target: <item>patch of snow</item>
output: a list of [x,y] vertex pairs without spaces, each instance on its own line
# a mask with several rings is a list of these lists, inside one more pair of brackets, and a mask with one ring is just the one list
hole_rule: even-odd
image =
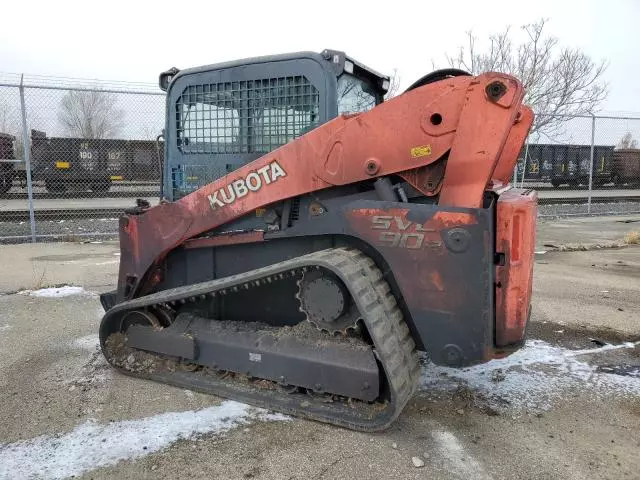
[[112,254],[115,256],[120,256],[120,252],[116,252]]
[[64,285],[66,286],[47,288],[36,290],[26,290],[18,292],[18,294],[32,296],[36,297],[55,298],[65,297],[75,295],[82,295],[95,296],[95,294],[86,290],[82,287]]
[[104,242],[100,241],[91,241],[88,243],[95,244],[101,244]]
[[91,419],[70,432],[56,437],[46,435],[10,444],[0,444],[0,479],[60,479],[84,473],[100,467],[113,465],[123,460],[135,459],[166,448],[178,440],[193,438],[198,435],[208,434],[219,435],[239,426],[255,421],[280,421],[289,419],[285,415],[271,413],[232,401],[224,401],[220,405],[197,411],[171,412],[137,420],[120,421],[102,425]]
[[503,359],[496,359],[479,365],[460,369],[437,366],[426,359],[423,360],[423,370],[421,380],[421,390],[428,392],[453,392],[460,386],[467,387],[478,397],[497,410],[526,411],[532,412],[548,410],[554,401],[562,398],[567,393],[578,390],[587,392],[589,395],[602,396],[640,397],[640,380],[633,377],[600,372],[597,367],[586,362],[583,357],[605,351],[624,348],[635,348],[640,342],[629,342],[617,345],[608,345],[598,348],[579,350],[571,350],[554,346],[540,340],[529,340],[522,349]]
[[76,348],[93,352],[99,347],[99,338],[97,334],[92,334],[86,336],[75,339],[72,343],[72,346]]
[[633,349],[636,345],[640,345],[640,342],[625,342],[621,344],[607,344],[601,347],[593,349],[569,350],[566,351],[565,355],[569,357],[576,356],[593,354],[611,350],[615,350],[624,348]]
[[0,327],[0,331],[7,331],[13,328],[13,326],[8,324],[6,324],[1,326]]

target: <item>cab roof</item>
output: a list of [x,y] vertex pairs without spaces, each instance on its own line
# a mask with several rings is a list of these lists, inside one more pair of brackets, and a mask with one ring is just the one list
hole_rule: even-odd
[[171,82],[180,77],[191,74],[244,66],[254,64],[294,60],[309,59],[318,62],[325,68],[332,71],[337,77],[345,71],[359,77],[364,77],[371,81],[379,88],[386,92],[391,78],[378,72],[338,50],[325,49],[321,52],[304,51],[246,58],[189,68],[181,70],[175,67],[161,73],[159,77],[160,88],[166,92]]

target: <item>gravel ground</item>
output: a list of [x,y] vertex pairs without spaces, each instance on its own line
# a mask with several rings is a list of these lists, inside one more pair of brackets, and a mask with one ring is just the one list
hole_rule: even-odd
[[[43,235],[45,240],[47,236],[72,241],[78,239],[117,239],[118,219],[114,217],[110,218],[94,218],[78,219],[66,218],[62,214],[60,219],[52,220],[38,221],[36,225],[36,235]],[[587,209],[586,205],[561,204],[555,205],[540,204],[539,209],[539,217],[546,218],[586,215]],[[9,237],[25,237],[31,235],[29,222],[24,221],[16,222],[0,222],[0,243],[14,243],[25,240],[19,238],[12,239]],[[622,202],[618,203],[592,203],[592,213],[598,215],[610,215],[636,213],[640,213],[640,202]]]
[[[137,195],[144,194],[151,192],[156,192],[155,195],[159,195],[159,187],[158,183],[148,182],[113,182],[108,192],[103,193],[99,192],[98,193],[85,189],[72,189],[67,192],[61,193],[53,193],[48,192],[43,182],[34,182],[33,187],[33,193],[35,198],[69,198],[96,197],[115,194],[119,196],[129,196],[133,198]],[[27,198],[27,188],[14,181],[14,186],[3,196],[6,198]]]
[[[36,221],[36,234],[44,237],[51,236],[68,241],[73,241],[77,239],[91,239],[95,238],[106,239],[112,239],[117,238],[118,226],[118,218],[114,217],[108,218],[89,218],[81,219],[65,218],[63,217],[57,220]],[[25,240],[18,238],[14,240],[10,237],[23,237],[31,235],[30,226],[29,222],[25,221],[18,222],[0,222],[0,238],[5,237],[1,242],[8,243],[14,243]]]
[[[544,204],[544,201],[541,201],[539,207],[539,216],[546,217],[557,217],[581,215],[587,215],[588,208],[586,204]],[[592,203],[591,208],[591,213],[597,215],[611,215],[635,213],[640,213],[640,202],[617,202],[615,203]]]

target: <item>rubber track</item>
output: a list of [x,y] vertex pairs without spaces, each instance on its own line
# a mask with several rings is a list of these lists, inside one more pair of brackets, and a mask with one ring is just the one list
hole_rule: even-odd
[[384,370],[390,400],[372,406],[367,404],[358,406],[358,402],[338,402],[328,403],[311,400],[306,395],[294,395],[268,390],[259,389],[246,384],[239,384],[202,371],[191,372],[181,371],[148,374],[133,372],[118,366],[113,366],[126,374],[221,396],[253,405],[356,430],[367,431],[381,430],[389,426],[401,412],[415,390],[420,373],[418,357],[412,337],[387,283],[373,261],[358,250],[347,248],[331,248],[240,274],[197,284],[166,290],[118,304],[107,312],[102,320],[100,328],[100,341],[103,353],[109,362],[113,364],[105,347],[105,342],[109,335],[117,331],[111,322],[118,322],[122,315],[130,310],[166,303],[172,303],[237,289],[259,284],[267,278],[278,277],[306,267],[321,267],[332,271],[345,283],[356,303],[374,346],[374,353]]

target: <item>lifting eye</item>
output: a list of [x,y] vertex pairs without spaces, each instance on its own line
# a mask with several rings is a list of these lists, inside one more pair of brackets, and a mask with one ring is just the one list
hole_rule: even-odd
[[430,122],[434,125],[439,125],[441,124],[443,119],[442,118],[441,114],[437,113],[433,113],[430,118]]

